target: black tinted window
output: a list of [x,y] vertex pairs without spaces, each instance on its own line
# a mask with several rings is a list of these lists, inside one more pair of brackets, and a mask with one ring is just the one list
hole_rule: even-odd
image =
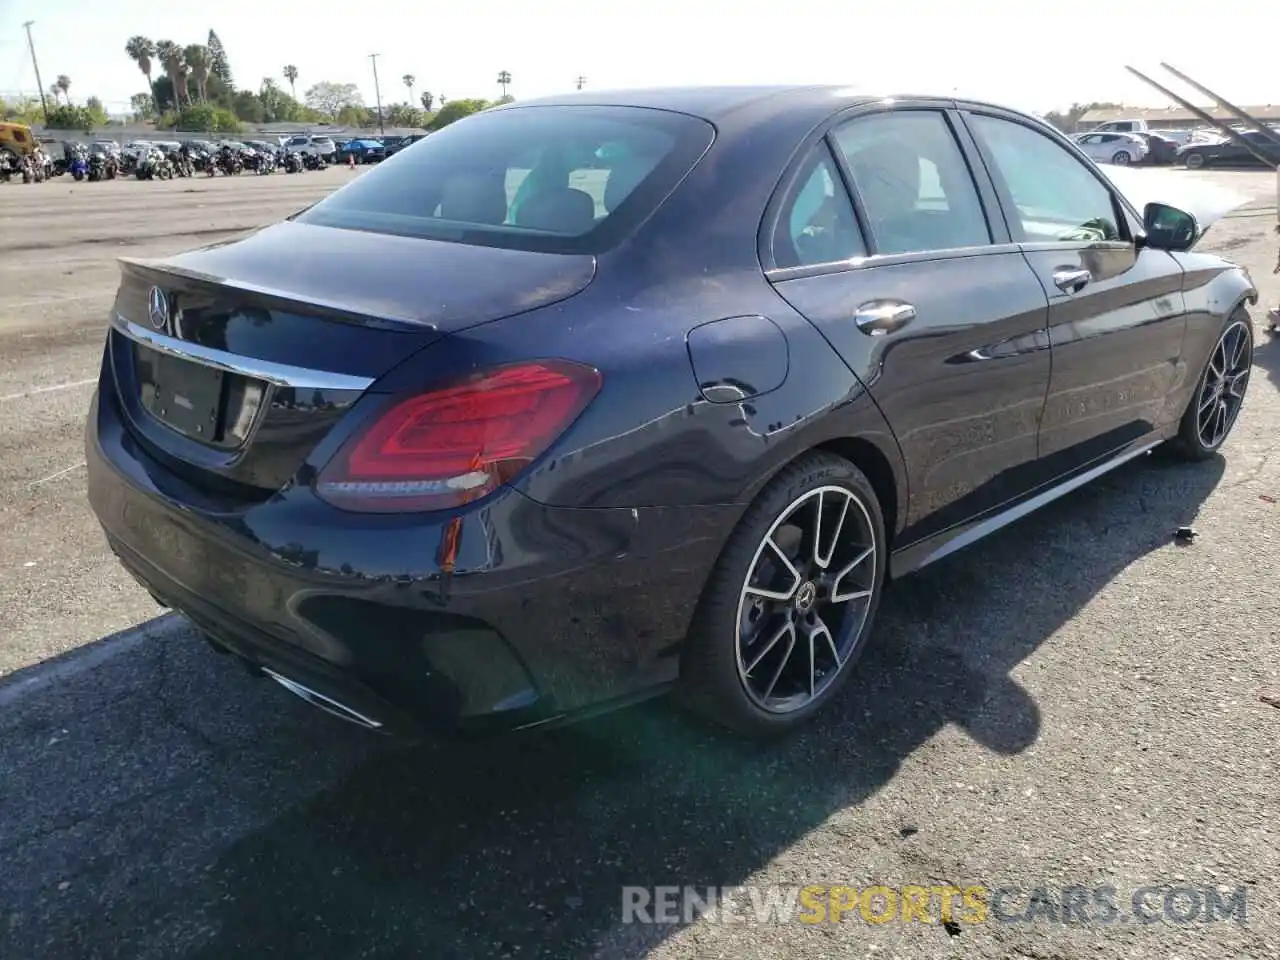
[[1049,137],[1022,124],[990,116],[974,115],[971,120],[975,134],[984,142],[994,163],[993,175],[1003,181],[1011,197],[1024,239],[1035,242],[1070,241],[1098,242],[1121,239],[1114,202],[1110,192],[1086,164]]
[[866,254],[851,201],[824,142],[803,166],[782,209],[773,242],[774,257],[778,266],[787,267],[839,262]]
[[531,107],[485,111],[449,126],[392,157],[299,216],[303,222],[472,243],[556,252],[594,252],[608,247],[646,217],[711,144],[714,129],[706,122],[684,115],[639,108],[578,106]]
[[991,239],[985,216],[970,171],[944,116],[936,111],[904,111],[859,118],[836,129],[834,137],[852,172],[854,185],[864,207],[877,253],[887,254],[948,249],[991,244]]

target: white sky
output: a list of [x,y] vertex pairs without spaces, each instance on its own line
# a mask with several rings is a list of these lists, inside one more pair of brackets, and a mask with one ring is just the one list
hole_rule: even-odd
[[[185,44],[204,41],[211,26],[223,41],[237,85],[254,89],[269,75],[287,88],[280,71],[287,62],[299,67],[298,95],[316,81],[355,82],[371,106],[375,95],[368,53],[376,53],[384,103],[405,100],[404,73],[416,75],[418,88],[451,98],[498,96],[497,71],[511,71],[513,96],[524,98],[570,90],[581,72],[591,88],[716,83],[840,83],[885,93],[962,93],[1034,111],[1065,107],[1073,101],[1113,100],[1135,105],[1166,106],[1170,103],[1122,69],[1128,63],[1164,82],[1162,58],[1242,105],[1280,101],[1280,71],[1269,51],[1279,14],[1271,0],[1082,0],[1058,4],[1037,0],[838,2],[834,0],[630,0],[507,0],[309,0],[1,0],[0,5],[0,96],[37,90],[21,24],[30,18],[45,86],[61,72],[71,76],[73,101],[96,95],[117,112],[146,84],[122,48],[134,33]],[[1251,32],[1260,39],[1257,52],[1242,55],[1239,42]]]

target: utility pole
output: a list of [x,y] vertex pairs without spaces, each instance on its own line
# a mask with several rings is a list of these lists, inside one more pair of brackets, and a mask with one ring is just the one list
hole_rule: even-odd
[[576,86],[577,90],[581,91],[584,87],[586,83],[586,79],[585,75],[579,74],[576,80]]
[[32,39],[31,30],[34,21],[27,21],[23,25],[27,35],[30,51],[38,85],[40,92],[43,116],[46,126],[48,123],[48,115],[47,98],[40,74],[33,41]]
[[375,83],[375,92],[379,129],[380,135],[385,136],[385,130],[381,105],[380,92],[377,69],[377,59],[380,54],[374,53],[369,55],[373,69],[373,75]]

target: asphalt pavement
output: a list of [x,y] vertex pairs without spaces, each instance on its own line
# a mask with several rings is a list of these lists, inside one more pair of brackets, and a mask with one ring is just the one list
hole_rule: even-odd
[[[116,568],[84,500],[82,423],[100,353],[120,255],[153,256],[228,237],[301,208],[352,176],[351,172],[151,183],[0,185],[0,651],[0,958],[426,957],[662,958],[1280,958],[1280,666],[1280,341],[1267,335],[1258,310],[1256,365],[1244,413],[1221,456],[1192,468],[1144,457],[981,544],[895,586],[885,600],[874,643],[840,701],[800,737],[766,747],[745,746],[684,721],[660,702],[540,738],[403,750],[321,714],[213,652]],[[979,923],[868,922],[856,908],[841,922],[624,922],[624,886],[866,887],[874,884],[1006,888],[1007,908]],[[1263,198],[1215,227],[1204,243],[1248,265],[1270,305],[1277,301],[1274,182],[1263,174],[1197,174]],[[1060,908],[1020,922],[1030,890],[1116,887],[1117,917],[1073,924]],[[1171,887],[1245,907],[1213,921],[1168,903]],[[1131,895],[1148,888],[1146,914],[1134,914]],[[1181,525],[1198,531],[1190,546],[1173,542]]]

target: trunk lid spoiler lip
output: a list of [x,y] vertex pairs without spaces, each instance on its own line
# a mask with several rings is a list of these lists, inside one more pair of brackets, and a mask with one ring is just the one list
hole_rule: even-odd
[[188,285],[215,287],[242,295],[251,305],[265,309],[296,310],[300,308],[317,314],[320,318],[393,331],[421,333],[425,331],[440,332],[437,325],[425,320],[397,313],[393,310],[371,314],[366,306],[359,307],[330,299],[318,298],[299,291],[286,290],[220,276],[178,265],[164,259],[118,257],[122,271],[158,285],[174,279]]

